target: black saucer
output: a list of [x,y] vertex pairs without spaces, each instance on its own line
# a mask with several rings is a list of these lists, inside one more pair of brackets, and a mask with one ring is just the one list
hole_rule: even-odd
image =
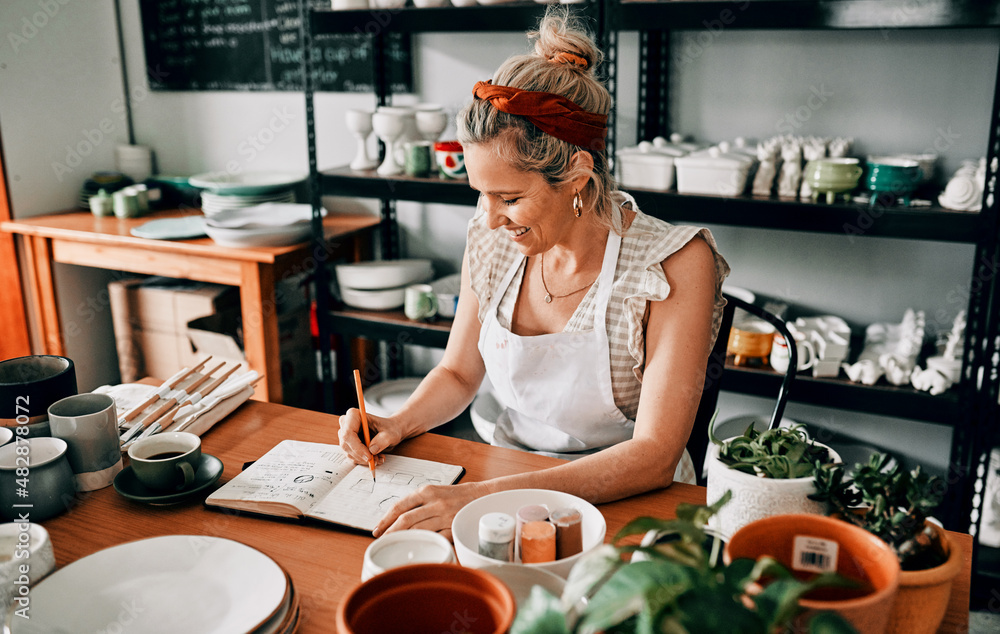
[[219,480],[223,472],[223,463],[213,455],[203,453],[196,473],[194,482],[188,487],[179,491],[169,492],[156,491],[148,488],[137,479],[131,466],[127,467],[117,474],[113,482],[113,486],[118,493],[127,498],[135,501],[152,504],[171,504],[182,500],[209,487]]

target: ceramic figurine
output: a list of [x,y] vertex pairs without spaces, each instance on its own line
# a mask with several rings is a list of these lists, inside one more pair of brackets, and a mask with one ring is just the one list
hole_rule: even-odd
[[777,173],[780,153],[776,142],[760,142],[757,147],[757,157],[759,161],[759,165],[753,180],[752,189],[752,194],[760,196],[770,196],[774,188]]
[[959,211],[980,211],[985,185],[985,157],[977,161],[965,160],[949,181],[938,199],[940,205],[944,208]]
[[901,324],[874,323],[866,328],[864,348],[855,363],[843,367],[849,378],[853,381],[872,386],[883,374],[887,381],[894,385],[902,385],[909,382],[923,343],[925,324],[925,312],[906,309]]
[[916,360],[922,348],[925,330],[925,315],[923,311],[914,311],[908,308],[899,327],[899,335],[894,349],[882,355],[880,362],[885,372],[886,379],[893,385],[903,385],[910,382],[910,376],[916,365]]
[[783,143],[781,150],[782,164],[780,170],[778,182],[778,196],[784,198],[797,198],[802,174],[802,167],[801,163],[802,153],[801,147],[795,140]]
[[926,360],[926,369],[917,368],[911,377],[911,382],[915,389],[930,392],[933,396],[942,393],[960,379],[962,351],[964,347],[964,337],[966,324],[965,311],[960,311],[954,320],[952,328],[948,335],[942,354],[938,356],[930,357]]
[[[806,165],[810,161],[826,157],[826,144],[825,140],[815,137],[811,137],[802,145],[803,161]],[[802,178],[799,193],[800,199],[809,201],[812,197],[812,188],[807,178]]]
[[837,137],[830,140],[828,144],[828,156],[835,158],[842,158],[847,157],[851,150],[853,143],[853,138],[849,137]]

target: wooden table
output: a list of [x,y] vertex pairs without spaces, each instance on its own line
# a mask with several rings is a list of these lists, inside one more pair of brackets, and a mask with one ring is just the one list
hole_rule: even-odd
[[[205,495],[171,506],[150,506],[127,500],[110,487],[86,494],[75,509],[42,523],[51,535],[58,567],[108,547],[146,537],[176,534],[191,534],[216,536],[240,541],[269,555],[288,571],[301,598],[302,621],[298,631],[303,634],[332,632],[338,603],[360,580],[364,551],[372,541],[371,535],[350,532],[322,522],[304,523],[211,510],[202,505]],[[221,458],[225,466],[222,483],[239,474],[244,463],[255,460],[285,438],[317,442],[336,443],[337,417],[269,403],[250,401],[203,436],[203,451]],[[561,462],[551,458],[433,434],[426,434],[403,443],[397,450],[399,454],[464,465],[466,473],[462,481],[473,481],[544,468]],[[609,539],[627,522],[642,514],[671,519],[679,502],[705,503],[705,488],[674,483],[670,488],[599,506],[606,519]],[[942,632],[967,632],[972,541],[969,535],[952,533],[966,554],[963,574],[956,580]]]
[[19,235],[27,266],[29,289],[40,314],[44,353],[64,355],[62,328],[57,306],[52,262],[56,262],[238,286],[240,290],[245,355],[250,368],[266,376],[256,390],[255,398],[277,402],[282,400],[278,326],[275,305],[275,281],[289,275],[312,270],[320,259],[326,259],[341,239],[378,224],[378,216],[329,214],[324,222],[328,248],[325,253],[313,254],[309,243],[279,247],[238,248],[220,246],[208,238],[185,240],[156,240],[132,236],[129,230],[153,219],[201,214],[199,209],[161,211],[136,219],[100,218],[88,212],[71,212],[0,223],[0,230]]

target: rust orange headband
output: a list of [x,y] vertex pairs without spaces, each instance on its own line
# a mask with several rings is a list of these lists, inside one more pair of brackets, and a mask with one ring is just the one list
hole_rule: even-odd
[[607,134],[607,115],[588,112],[565,97],[548,92],[528,91],[506,86],[495,86],[490,82],[477,81],[473,91],[474,96],[490,102],[493,107],[513,115],[523,116],[544,132],[554,137],[583,148],[602,151],[605,149],[605,138]]

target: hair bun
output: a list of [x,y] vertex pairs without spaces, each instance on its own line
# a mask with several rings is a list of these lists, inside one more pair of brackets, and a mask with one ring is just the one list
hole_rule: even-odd
[[561,51],[549,58],[549,61],[555,63],[570,64],[575,66],[584,70],[588,69],[590,65],[589,61],[584,57],[576,53],[568,51]]

